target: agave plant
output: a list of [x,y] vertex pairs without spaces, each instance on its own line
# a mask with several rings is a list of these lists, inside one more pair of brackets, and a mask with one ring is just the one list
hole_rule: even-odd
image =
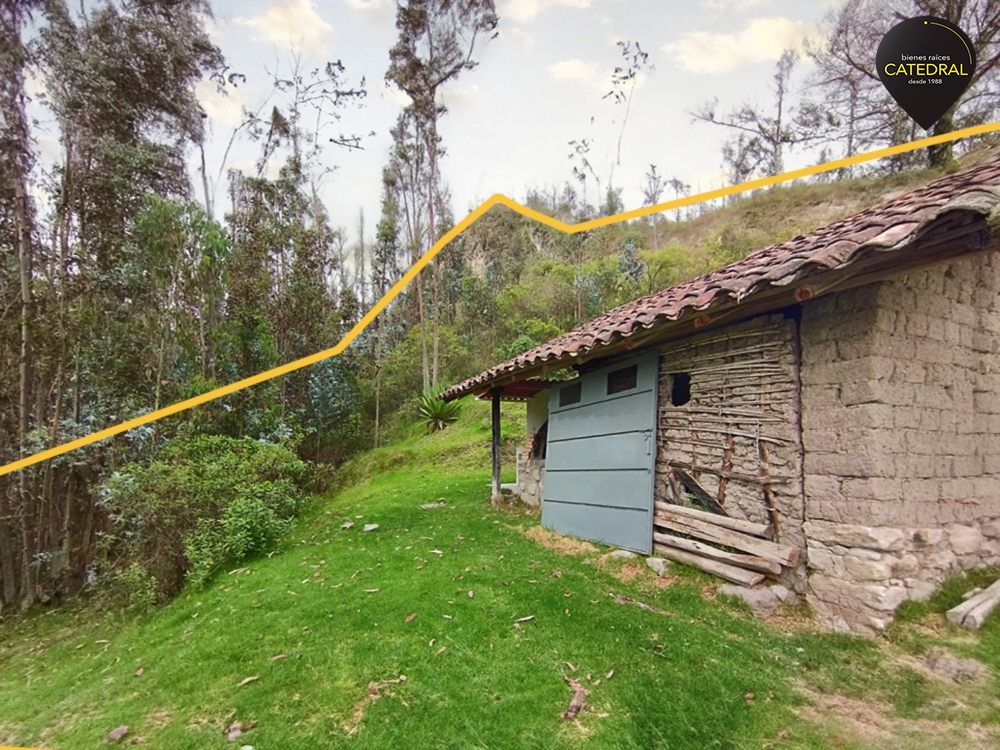
[[416,403],[418,412],[422,419],[426,420],[428,432],[433,432],[443,429],[458,419],[460,406],[458,402],[447,402],[440,400],[434,392],[426,392],[417,398]]

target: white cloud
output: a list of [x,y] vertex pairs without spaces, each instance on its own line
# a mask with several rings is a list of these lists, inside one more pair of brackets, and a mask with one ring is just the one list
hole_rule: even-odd
[[271,42],[283,48],[300,48],[308,55],[323,57],[328,53],[330,39],[333,33],[333,27],[320,16],[311,0],[288,0],[273,4],[262,14],[249,18],[236,18],[237,23],[251,27],[257,31],[256,39]]
[[215,18],[206,14],[200,13],[196,13],[196,15],[201,22],[207,34],[214,39],[220,38],[222,34],[222,30],[219,24]]
[[402,107],[410,106],[411,102],[410,97],[402,91],[393,85],[387,84],[386,86],[382,87],[380,97],[384,99],[387,98]]
[[816,31],[814,26],[806,22],[780,17],[753,20],[740,32],[733,34],[724,34],[709,32],[691,32],[683,35],[676,41],[665,44],[663,49],[680,68],[691,72],[718,75],[730,72],[744,65],[777,60],[787,48],[801,49],[805,39]]
[[43,73],[37,65],[30,65],[25,68],[24,83],[25,93],[34,100],[38,100],[47,94]]
[[443,103],[450,109],[461,107],[477,97],[479,93],[479,88],[477,84],[473,84],[464,87],[452,86],[447,86],[439,91],[439,102]]
[[589,8],[592,0],[506,0],[501,5],[498,11],[501,19],[509,19],[517,23],[526,23],[531,21],[544,9],[555,6],[563,6],[577,8]]
[[245,104],[245,100],[240,93],[232,89],[225,91],[220,91],[215,83],[207,80],[202,80],[195,86],[195,94],[200,104],[210,119],[232,129],[239,126],[243,119],[243,108]]
[[708,10],[728,13],[745,11],[751,8],[770,4],[771,0],[701,0],[701,6]]
[[508,28],[501,28],[499,35],[501,39],[508,39],[519,47],[527,49],[534,46],[534,40],[532,36],[524,30],[517,27],[512,27]]
[[[612,71],[596,63],[588,63],[575,58],[558,62],[551,65],[547,68],[550,78],[556,81],[565,81],[574,82],[584,86],[603,96],[612,90],[613,86],[612,77]],[[647,77],[643,72],[637,72],[635,80],[635,88],[639,89],[645,84]]]
[[394,16],[394,6],[391,0],[345,0],[345,3],[352,9],[371,19],[379,21],[385,21],[392,20]]
[[[258,165],[256,160],[250,159],[240,159],[229,163],[229,168],[242,172],[244,175],[256,177]],[[281,160],[277,159],[271,159],[266,162],[262,177],[272,180],[277,179],[283,165]]]

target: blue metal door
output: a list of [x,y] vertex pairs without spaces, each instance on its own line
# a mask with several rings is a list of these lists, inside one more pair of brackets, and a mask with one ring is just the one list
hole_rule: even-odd
[[656,434],[658,352],[653,352],[595,371],[552,388],[550,394],[547,453],[542,508],[542,525],[555,531],[647,554],[651,551]]

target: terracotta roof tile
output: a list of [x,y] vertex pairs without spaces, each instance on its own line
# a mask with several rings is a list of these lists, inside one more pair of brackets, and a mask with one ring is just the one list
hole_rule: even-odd
[[986,163],[942,178],[926,186],[895,196],[876,206],[786,242],[766,247],[728,266],[616,308],[567,333],[447,389],[441,397],[450,400],[488,387],[495,379],[552,362],[561,362],[621,340],[641,330],[665,325],[710,306],[734,301],[738,304],[770,288],[790,285],[835,269],[844,269],[875,252],[900,251],[917,239],[930,223],[950,211],[963,211],[989,215],[1000,203],[1000,156]]

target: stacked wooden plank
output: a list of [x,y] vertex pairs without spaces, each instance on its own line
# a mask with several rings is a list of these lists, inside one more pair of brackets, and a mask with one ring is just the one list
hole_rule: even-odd
[[766,525],[677,505],[656,502],[654,514],[654,549],[663,556],[701,569],[734,583],[751,586],[761,582],[768,576],[777,577],[785,566],[792,567],[797,564],[800,552],[798,548],[769,541],[771,527]]
[[986,619],[1000,604],[1000,579],[986,589],[976,594],[947,612],[946,617],[953,624],[972,629],[978,629],[982,626]]

